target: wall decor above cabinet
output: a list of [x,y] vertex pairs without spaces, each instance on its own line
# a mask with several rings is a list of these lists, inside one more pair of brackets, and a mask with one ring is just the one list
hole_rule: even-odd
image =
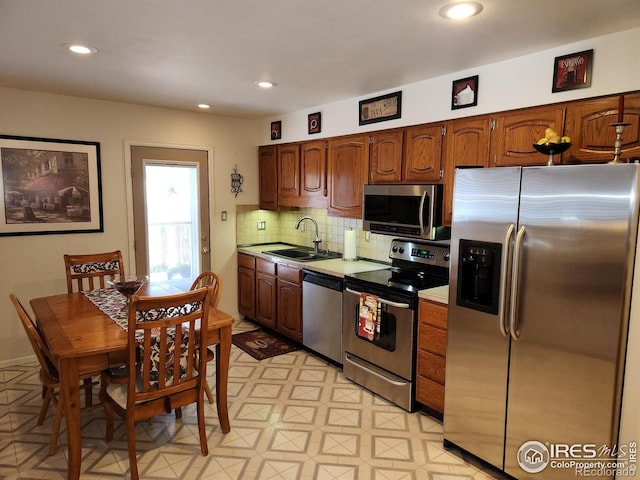
[[452,85],[452,91],[451,108],[452,110],[470,107],[477,106],[479,75],[468,77],[454,81]]
[[359,125],[365,125],[378,122],[401,118],[401,109],[402,91],[392,93],[365,100],[359,101]]
[[321,112],[317,112],[308,115],[308,134],[315,134],[321,132]]
[[591,87],[591,83],[593,56],[593,49],[567,55],[556,57],[554,63],[553,85],[552,89],[552,93],[568,90]]

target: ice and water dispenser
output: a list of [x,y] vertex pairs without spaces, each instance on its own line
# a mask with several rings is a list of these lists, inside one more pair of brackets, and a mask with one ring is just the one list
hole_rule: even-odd
[[493,243],[461,239],[459,247],[457,297],[456,301],[457,305],[492,314],[498,314],[499,287],[500,289],[501,255],[502,245],[498,243]]

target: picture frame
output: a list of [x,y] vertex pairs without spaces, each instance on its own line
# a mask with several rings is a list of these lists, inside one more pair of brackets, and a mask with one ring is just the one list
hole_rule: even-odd
[[402,91],[396,92],[360,101],[359,104],[359,125],[364,125],[401,118]]
[[18,136],[0,135],[0,236],[88,233],[104,232],[101,182],[100,143],[80,141]]
[[308,115],[308,134],[315,134],[321,132],[321,112],[317,112]]
[[451,109],[453,110],[477,106],[478,99],[479,75],[468,77],[453,81],[452,86]]
[[593,57],[593,49],[583,51],[561,56],[555,57],[554,65],[552,92],[553,93],[582,88],[588,88],[591,86]]
[[273,121],[275,122],[271,122],[271,140],[278,140],[282,138],[282,125],[281,121]]

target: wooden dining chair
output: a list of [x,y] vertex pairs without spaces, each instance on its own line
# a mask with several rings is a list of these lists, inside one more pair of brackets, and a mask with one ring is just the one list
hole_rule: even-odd
[[[124,276],[124,265],[122,255],[120,250],[115,250],[117,251],[92,254],[78,254],[70,255],[65,253],[64,258],[68,293],[79,291],[93,290],[97,288],[106,288],[105,282],[110,276],[118,274]],[[93,382],[91,378],[86,378],[84,382],[85,394],[88,400],[88,405],[91,405],[92,391]]]
[[[202,273],[196,278],[191,286],[191,290],[208,286],[213,286],[213,291],[210,303],[211,307],[216,310],[220,298],[221,288],[221,281],[218,275],[210,271]],[[208,382],[205,382],[205,393],[210,404],[214,404],[214,400],[212,392]],[[209,362],[213,360],[215,356],[213,351],[211,348],[207,348],[206,353],[207,357],[205,361]]]
[[120,250],[110,252],[91,254],[64,255],[68,293],[73,293],[74,291],[83,291],[106,287],[105,281],[110,276],[118,274],[124,276],[124,267],[122,255]]
[[207,287],[179,294],[157,297],[143,297],[134,295],[129,303],[128,324],[128,347],[129,375],[126,383],[111,383],[108,371],[103,372],[100,395],[105,410],[106,428],[106,441],[113,439],[114,425],[114,412],[126,419],[131,478],[135,480],[139,478],[136,457],[135,423],[196,402],[201,454],[208,455],[204,413],[204,387],[206,380],[206,356],[200,353],[206,349],[210,298],[213,288]]
[[58,397],[58,392],[60,387],[59,374],[55,364],[55,360],[40,333],[37,327],[19,300],[14,294],[10,294],[10,299],[16,310],[35,354],[41,367],[39,373],[40,379],[43,385],[43,401],[37,421],[37,425],[42,425],[46,416],[49,406],[52,401],[56,405],[54,418],[49,447],[49,455],[53,455],[57,448],[57,444],[63,412],[63,403]]

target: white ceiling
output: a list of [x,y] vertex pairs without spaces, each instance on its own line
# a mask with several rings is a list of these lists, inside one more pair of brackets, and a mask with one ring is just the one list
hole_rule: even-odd
[[[480,15],[456,24],[437,15],[445,0],[0,0],[0,86],[195,111],[198,103],[210,103],[209,113],[249,118],[259,118],[305,109],[349,98],[353,98],[583,40],[640,26],[640,0],[479,0],[485,7]],[[63,43],[83,42],[100,50],[92,57],[77,57],[65,51]],[[277,87],[268,91],[259,90],[252,82],[263,79],[277,82]]]

